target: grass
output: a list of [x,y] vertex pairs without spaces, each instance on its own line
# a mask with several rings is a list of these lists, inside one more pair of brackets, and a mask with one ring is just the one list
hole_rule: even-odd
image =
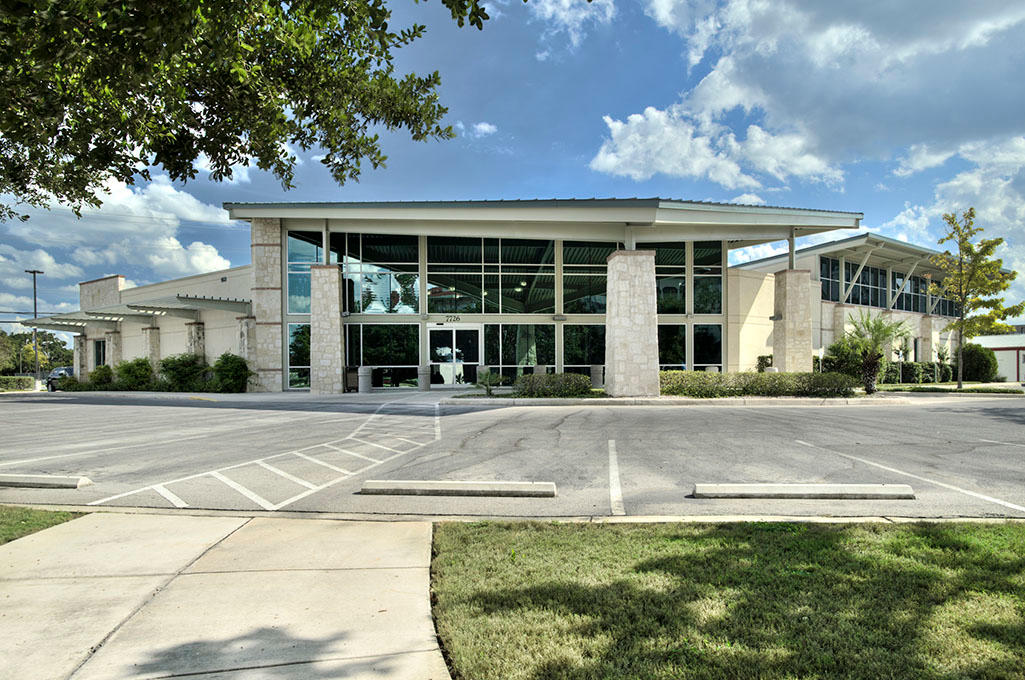
[[20,507],[0,505],[0,545],[7,543],[21,537],[50,527],[80,516],[81,513],[47,511]]
[[436,528],[432,581],[437,627],[455,680],[750,678],[906,678],[944,680],[958,678],[1025,679],[1025,524],[904,524],[814,525],[782,523],[604,525],[484,522],[473,524],[443,523]]
[[[527,399],[532,397],[525,397],[514,392],[504,392],[500,393],[496,392],[489,397],[486,393],[476,393],[459,395],[455,395],[454,398],[499,398],[522,399]],[[592,388],[589,394],[566,397],[551,396],[547,397],[540,397],[546,399],[552,399],[565,398],[569,399],[604,398],[608,396],[604,389],[596,388]]]
[[949,393],[953,394],[966,393],[1018,394],[1022,394],[1022,390],[1013,388],[987,387],[966,387],[960,390],[927,384],[889,384],[885,385],[877,385],[878,391],[899,392],[916,392]]

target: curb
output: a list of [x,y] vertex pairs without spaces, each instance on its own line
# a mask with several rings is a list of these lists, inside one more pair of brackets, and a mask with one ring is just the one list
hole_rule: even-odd
[[513,497],[552,498],[556,496],[556,484],[549,482],[506,482],[484,481],[434,481],[390,480],[366,480],[359,493],[363,495],[404,495],[429,496]]
[[693,498],[753,499],[828,499],[851,500],[914,500],[915,496],[911,486],[904,484],[787,484],[765,483],[735,483],[729,484],[699,483],[694,485]]
[[911,404],[912,400],[906,397],[888,397],[836,398],[783,397],[732,397],[703,399],[686,397],[630,397],[608,398],[485,398],[443,398],[439,403],[445,406],[471,405],[477,403],[500,407],[527,406],[699,406],[827,406],[878,406],[896,404]]
[[48,475],[12,474],[0,474],[0,487],[21,488],[68,489],[75,489],[92,484],[92,481],[85,477]]

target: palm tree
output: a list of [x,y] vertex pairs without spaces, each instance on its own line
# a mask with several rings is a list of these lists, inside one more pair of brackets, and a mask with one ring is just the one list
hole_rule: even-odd
[[903,321],[889,321],[880,316],[873,316],[863,311],[858,318],[850,317],[852,327],[847,336],[860,352],[862,359],[862,380],[867,394],[876,393],[876,383],[884,348],[891,344],[893,340],[906,338],[909,332]]

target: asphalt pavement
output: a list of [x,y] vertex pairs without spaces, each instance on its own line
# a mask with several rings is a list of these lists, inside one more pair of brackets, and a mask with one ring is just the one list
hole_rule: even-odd
[[[1025,398],[912,397],[909,404],[880,402],[869,406],[700,406],[590,406],[504,407],[501,400],[440,404],[449,392],[390,391],[364,395],[313,396],[306,394],[200,395],[117,395],[89,393],[0,397],[0,418],[5,425],[0,446],[0,474],[85,475],[95,484],[77,489],[0,489],[0,502],[281,513],[308,512],[374,517],[552,517],[741,516],[1025,517]],[[694,499],[691,495],[694,483],[910,483],[915,500],[864,500]],[[361,495],[358,490],[366,479],[553,482],[559,490],[555,498],[432,497]]]

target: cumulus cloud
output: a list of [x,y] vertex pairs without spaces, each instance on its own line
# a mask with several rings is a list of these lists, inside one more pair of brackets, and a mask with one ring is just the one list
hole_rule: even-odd
[[[164,279],[226,268],[231,264],[212,246],[197,240],[184,245],[178,238],[178,231],[183,222],[195,222],[230,227],[227,213],[220,208],[200,201],[187,192],[179,190],[164,176],[157,176],[144,186],[129,186],[119,182],[109,182],[101,209],[85,209],[81,219],[55,205],[51,212],[37,213],[27,222],[12,222],[5,227],[11,236],[51,251],[58,248],[67,249],[71,262],[64,271],[95,266],[113,267],[138,266]],[[39,257],[51,257],[45,253]]]
[[58,262],[52,255],[41,248],[30,250],[21,250],[9,244],[0,244],[0,284],[7,288],[32,290],[32,277],[24,272],[29,269],[43,271],[45,276],[54,279],[65,279],[84,276],[84,272],[80,266],[65,262]]
[[734,197],[729,201],[732,203],[750,205],[763,205],[767,202],[756,194],[750,193],[745,193]]
[[491,123],[484,121],[473,124],[468,135],[474,138],[481,138],[495,134],[498,130],[497,126]]
[[[609,24],[616,15],[617,11],[613,0],[536,0],[532,0],[526,5],[533,20],[546,24],[542,36],[542,42],[548,44],[563,36],[568,39],[571,49],[577,48],[586,36],[588,27]],[[551,54],[551,47],[538,51],[536,56],[539,61],[545,61]]]
[[[957,2],[930,6],[928,13],[908,3],[824,3],[811,0],[646,0],[645,11],[659,25],[681,37],[686,47],[686,68],[706,71],[697,84],[683,91],[679,101],[661,112],[703,131],[740,119],[748,132],[735,149],[730,141],[710,135],[709,144],[739,166],[740,172],[763,182],[797,179],[843,186],[843,164],[864,159],[896,160],[894,174],[901,178],[944,163],[958,147],[972,143],[1002,142],[1025,131],[1020,113],[1025,94],[1020,47],[1025,35],[1025,4],[983,0],[967,7]],[[605,172],[648,177],[665,164],[654,158],[647,166],[610,167],[604,160],[596,164]],[[664,130],[652,130],[648,139],[642,141],[639,128],[630,143],[654,149],[665,141]],[[619,155],[606,139],[596,160]],[[675,125],[674,135],[692,136],[686,126]]]

